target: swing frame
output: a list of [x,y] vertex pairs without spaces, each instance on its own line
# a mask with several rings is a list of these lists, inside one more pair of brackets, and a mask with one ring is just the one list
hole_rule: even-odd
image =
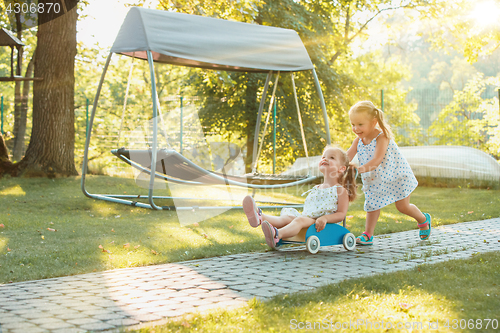
[[[169,196],[158,196],[154,194],[154,183],[157,178],[180,183],[191,184],[195,183],[180,179],[170,178],[160,175],[156,170],[158,154],[158,144],[157,140],[158,130],[159,105],[154,67],[155,61],[179,65],[177,57],[171,62],[158,60],[158,55],[146,47],[140,50],[135,49],[127,52],[116,52],[112,48],[106,60],[96,93],[90,118],[86,139],[82,169],[81,189],[86,197],[138,207],[159,210],[185,210],[242,209],[241,205],[235,206],[188,206],[184,207],[168,206],[160,206],[155,203],[155,199],[207,200],[204,198],[181,198]],[[88,156],[93,124],[104,79],[112,57],[112,53],[119,53],[148,61],[152,96],[152,113],[153,133],[151,153],[151,168],[149,172],[149,187],[147,196],[141,195],[99,194],[88,192],[86,188],[86,175],[88,171]],[[259,156],[264,136],[257,152],[257,146],[259,141],[260,125],[262,118],[265,101],[270,82],[274,69],[255,69],[249,68],[220,66],[216,69],[242,71],[267,72],[267,76],[263,94],[260,102],[255,133],[252,170],[256,170]],[[328,118],[323,95],[317,74],[312,63],[310,67],[306,69],[287,70],[291,73],[294,93],[306,156],[308,155],[293,74],[296,71],[311,70],[319,98],[325,124],[326,139],[327,143],[331,143]],[[311,182],[319,178],[315,176],[309,176],[304,179],[284,184],[266,185],[246,184],[233,181],[226,177],[221,177],[192,164],[193,169],[203,169],[207,175],[216,178],[227,185],[242,186],[253,189],[255,194],[255,189],[271,189],[288,187]],[[262,208],[271,208],[288,207],[301,208],[304,204],[294,204],[272,203],[280,205],[258,206]],[[266,123],[266,130],[274,99],[280,71],[278,69]],[[200,65],[188,64],[192,67],[210,68],[205,62]],[[125,21],[133,11],[148,11],[140,8],[132,7]],[[137,165],[133,165],[133,161],[127,161],[120,157],[124,161],[135,167],[147,172],[146,168],[141,168]],[[148,203],[137,202],[133,199],[147,199]]]

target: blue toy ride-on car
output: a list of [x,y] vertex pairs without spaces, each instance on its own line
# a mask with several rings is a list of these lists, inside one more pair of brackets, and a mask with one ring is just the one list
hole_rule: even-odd
[[296,236],[290,238],[282,239],[278,242],[277,247],[287,244],[305,244],[307,249],[312,255],[319,251],[320,246],[343,245],[346,250],[353,251],[356,246],[356,240],[353,234],[345,227],[346,222],[344,218],[343,222],[343,226],[335,223],[327,223],[323,231],[317,232],[314,224],[307,228],[302,229]]

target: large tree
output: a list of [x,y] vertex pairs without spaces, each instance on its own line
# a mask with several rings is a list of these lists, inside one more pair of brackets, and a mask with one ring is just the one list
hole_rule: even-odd
[[[44,79],[33,83],[33,124],[30,142],[24,157],[19,163],[12,165],[6,162],[4,149],[0,150],[4,154],[0,158],[6,166],[0,173],[7,172],[14,174],[24,174],[34,176],[73,175],[77,174],[74,163],[74,144],[75,140],[74,119],[74,60],[77,52],[76,46],[77,0],[59,1],[60,9],[58,14],[54,6],[52,11],[47,10],[38,14],[37,50],[34,60],[34,76]],[[44,5],[48,9],[51,2],[41,0],[37,3]]]

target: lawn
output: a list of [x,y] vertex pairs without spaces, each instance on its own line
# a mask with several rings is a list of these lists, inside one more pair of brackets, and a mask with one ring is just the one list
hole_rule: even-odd
[[314,291],[280,295],[265,302],[253,300],[245,307],[234,310],[220,310],[204,315],[190,315],[162,326],[147,328],[135,332],[148,333],[177,332],[277,332],[303,331],[394,332],[497,332],[500,328],[500,291],[499,287],[500,265],[500,252],[477,254],[468,260],[456,260],[430,265],[423,265],[411,270],[349,280],[319,288]]
[[[250,229],[242,210],[232,210],[198,223],[181,225],[175,211],[156,211],[90,199],[84,196],[80,189],[80,177],[57,179],[23,179],[3,177],[0,182],[0,283],[5,283],[47,278],[120,268],[149,265],[230,254],[267,250],[260,229]],[[424,211],[432,214],[434,226],[460,222],[485,219],[500,216],[500,190],[419,187],[412,195],[412,202]],[[407,230],[416,230],[415,222],[400,213],[392,205],[383,210],[375,234],[383,234]],[[121,193],[136,193],[135,183],[104,176],[90,176],[89,180],[95,193],[104,193],[113,187]],[[364,229],[363,196],[359,197],[349,208],[347,224],[351,232],[358,236]],[[258,196],[298,202],[304,198],[299,195],[308,188],[291,188],[285,193],[267,193]]]

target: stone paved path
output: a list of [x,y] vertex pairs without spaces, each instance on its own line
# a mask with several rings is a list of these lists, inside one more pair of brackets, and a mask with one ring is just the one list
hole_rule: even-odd
[[370,247],[357,247],[355,251],[348,252],[341,246],[324,247],[315,255],[309,254],[303,246],[270,252],[241,254],[145,267],[121,269],[74,276],[0,285],[0,333],[63,332],[79,332],[113,330],[122,326],[140,327],[162,322],[187,313],[209,310],[218,307],[233,307],[245,305],[247,301],[253,297],[264,299],[280,293],[288,293],[313,289],[325,284],[362,276],[408,269],[425,262],[434,263],[457,258],[469,258],[473,253],[500,250],[500,218],[457,224],[434,228],[431,240],[423,243],[418,240],[418,232],[414,230],[375,237],[375,245]]

